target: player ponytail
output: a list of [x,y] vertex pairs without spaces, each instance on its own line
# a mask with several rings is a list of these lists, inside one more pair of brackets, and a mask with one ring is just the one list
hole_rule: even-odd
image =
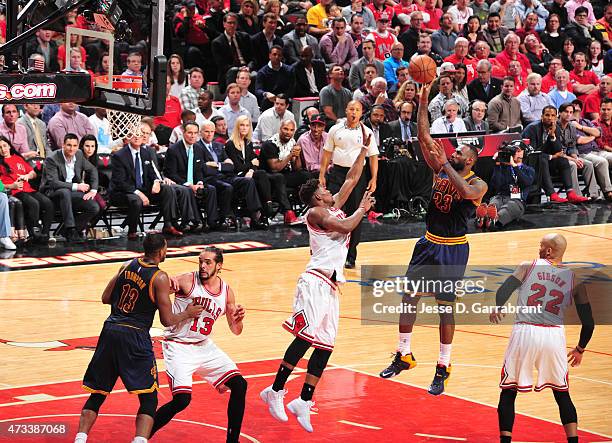
[[216,263],[223,263],[223,252],[220,248],[214,247],[210,246],[212,247],[207,247],[202,251],[205,252],[213,253],[215,254],[215,258],[214,258]]

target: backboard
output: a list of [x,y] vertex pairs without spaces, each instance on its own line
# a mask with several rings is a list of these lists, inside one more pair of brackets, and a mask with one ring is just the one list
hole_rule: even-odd
[[[0,90],[3,84],[9,93],[3,99],[0,95],[0,103],[41,103],[75,101],[85,106],[93,106],[144,115],[160,115],[164,114],[166,91],[166,60],[163,54],[165,0],[57,0],[51,3],[46,0],[32,0],[25,6],[19,8],[19,0],[7,0],[7,43],[0,46],[0,53],[4,54],[7,61],[0,76]],[[57,91],[54,98],[38,96],[12,93],[20,90],[20,82],[33,91],[39,84],[43,79]],[[69,90],[64,86],[78,77],[86,90],[72,88],[70,96],[64,93]],[[126,87],[126,79],[138,83],[138,87]],[[38,53],[39,60],[26,60],[32,53]],[[134,70],[126,72],[128,60]]]

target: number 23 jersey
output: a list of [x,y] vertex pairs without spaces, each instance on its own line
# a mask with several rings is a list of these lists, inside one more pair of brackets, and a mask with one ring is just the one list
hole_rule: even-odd
[[[480,200],[471,200],[463,199],[455,188],[448,176],[444,171],[434,174],[434,180],[431,199],[427,210],[426,223],[428,232],[437,236],[449,238],[450,237],[459,237],[464,236],[467,232],[468,220],[474,217],[476,206],[480,205]],[[470,184],[480,179],[471,171],[463,178]]]
[[166,328],[164,335],[167,340],[192,343],[198,343],[207,340],[212,331],[215,321],[225,313],[227,298],[229,287],[221,278],[221,288],[218,294],[214,294],[208,291],[201,282],[197,271],[192,273],[192,283],[190,291],[186,294],[180,292],[176,293],[172,308],[173,313],[177,314],[186,310],[188,305],[192,303],[203,306],[204,309],[199,317],[194,319],[189,319],[170,327]]

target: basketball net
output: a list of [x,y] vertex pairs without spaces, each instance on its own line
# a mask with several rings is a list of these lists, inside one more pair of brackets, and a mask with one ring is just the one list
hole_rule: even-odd
[[[135,136],[141,136],[140,126],[142,115],[127,112],[109,109],[107,112],[107,117],[109,121],[112,139],[114,140],[121,139],[129,139]],[[122,90],[133,93],[140,93],[142,89],[142,76],[112,75],[112,88],[118,90]],[[101,76],[101,81],[107,81],[108,77]]]

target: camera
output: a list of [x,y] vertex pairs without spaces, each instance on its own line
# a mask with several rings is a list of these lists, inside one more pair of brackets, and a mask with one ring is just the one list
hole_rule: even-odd
[[507,164],[511,162],[511,158],[515,155],[518,150],[524,151],[526,155],[533,151],[533,148],[523,140],[514,140],[509,142],[504,142],[501,146],[498,151],[497,161],[501,163],[505,163]]
[[403,157],[414,158],[411,143],[402,141],[399,137],[390,137],[383,140],[382,145],[381,151],[391,160],[396,158]]

